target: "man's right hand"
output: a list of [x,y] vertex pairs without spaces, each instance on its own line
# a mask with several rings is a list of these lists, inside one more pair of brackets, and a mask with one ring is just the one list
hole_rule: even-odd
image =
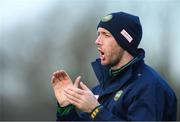
[[70,78],[67,73],[63,70],[59,70],[55,72],[54,71],[52,78],[51,77],[51,82],[56,98],[61,107],[64,107],[70,104],[67,100],[66,96],[64,94],[64,89],[66,89],[70,87],[78,87],[80,82],[81,77],[79,75],[76,79],[74,85],[73,84],[72,80]]

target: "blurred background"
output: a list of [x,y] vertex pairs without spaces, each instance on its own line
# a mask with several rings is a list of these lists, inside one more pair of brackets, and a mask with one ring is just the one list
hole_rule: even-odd
[[[179,55],[180,47],[180,1],[178,0],[106,0],[0,0],[0,120],[55,120],[56,106],[56,101],[50,82],[52,72],[62,68],[68,72],[72,79],[75,79],[78,75],[82,75],[82,79],[90,88],[97,84],[96,79],[89,63],[99,56],[94,43],[97,36],[96,31],[96,27],[101,17],[112,12],[123,11],[131,13],[139,16],[144,30],[142,41],[139,47],[143,47],[146,52],[145,62],[160,72],[163,77],[167,79],[170,85],[176,93],[178,99],[180,99],[180,80],[179,82],[180,74],[180,53]],[[178,115],[180,115],[180,111],[179,100],[178,103]],[[178,120],[180,120],[180,116],[178,116]]]

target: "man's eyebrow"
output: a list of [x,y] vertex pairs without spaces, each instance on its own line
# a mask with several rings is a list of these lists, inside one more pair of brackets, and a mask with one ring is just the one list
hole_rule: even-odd
[[110,34],[111,36],[111,33],[109,32],[105,32],[106,34]]
[[101,34],[100,33],[104,34],[108,34],[111,35],[111,33],[109,32],[104,31],[102,32],[97,32],[97,35]]

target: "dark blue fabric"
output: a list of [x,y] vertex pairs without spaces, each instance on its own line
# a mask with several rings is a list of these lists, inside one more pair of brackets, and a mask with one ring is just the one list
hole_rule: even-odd
[[[111,78],[108,74],[108,67],[101,66],[99,59],[92,63],[94,71],[97,77],[100,82],[100,84],[92,89],[93,93],[96,95],[100,95],[98,99],[99,102],[102,106],[99,113],[97,115],[94,120],[104,121],[103,120],[111,121],[115,120],[118,121],[127,120],[125,121],[148,120],[146,121],[155,120],[166,121],[170,120],[172,121],[176,120],[177,104],[176,96],[173,91],[164,79],[155,71],[150,67],[145,64],[143,60],[144,56],[144,52],[141,48],[138,52],[138,58],[134,63],[127,67],[123,70],[115,77]],[[91,120],[89,113],[78,112],[72,111],[68,116],[69,120]],[[121,90],[123,92],[119,99],[115,100],[116,93]],[[63,120],[63,118],[60,119]]]

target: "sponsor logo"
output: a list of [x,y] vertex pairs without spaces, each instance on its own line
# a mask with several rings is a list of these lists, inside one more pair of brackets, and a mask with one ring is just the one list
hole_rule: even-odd
[[124,29],[120,32],[123,36],[124,36],[129,43],[131,43],[133,39],[128,32]]

